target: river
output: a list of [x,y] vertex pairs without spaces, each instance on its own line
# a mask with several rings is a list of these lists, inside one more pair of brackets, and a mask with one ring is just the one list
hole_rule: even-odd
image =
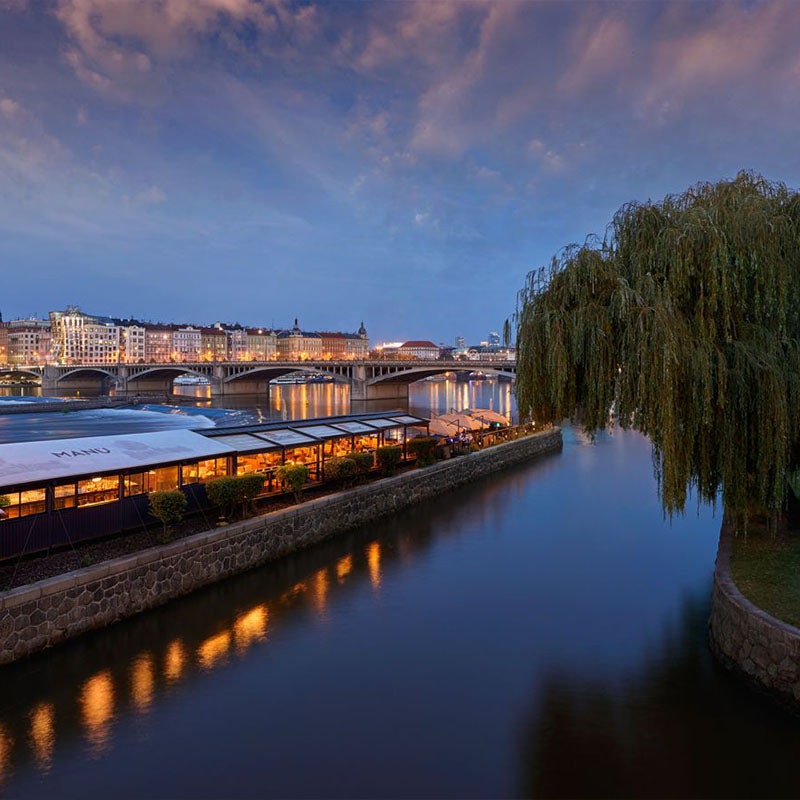
[[306,552],[203,590],[168,606],[0,670],[0,783],[9,797],[351,797],[800,796],[800,777],[793,763],[800,744],[799,719],[773,707],[718,667],[708,650],[706,625],[719,520],[705,505],[669,522],[662,519],[646,439],[617,430],[591,441],[567,428],[563,452],[496,475]]

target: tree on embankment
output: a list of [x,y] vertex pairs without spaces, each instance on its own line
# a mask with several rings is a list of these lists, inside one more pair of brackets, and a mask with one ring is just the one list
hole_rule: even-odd
[[603,238],[567,248],[545,269],[531,272],[519,297],[517,312],[517,398],[520,414],[543,420],[580,422],[589,431],[606,428],[612,407],[620,426],[641,431],[651,439],[661,501],[667,515],[683,510],[689,490],[695,488],[700,498],[714,503],[720,491],[724,508],[742,524],[754,513],[766,513],[774,523],[786,505],[788,479],[800,466],[800,195],[780,184],[743,171],[734,180],[700,184],[658,203],[632,203],[619,209]]

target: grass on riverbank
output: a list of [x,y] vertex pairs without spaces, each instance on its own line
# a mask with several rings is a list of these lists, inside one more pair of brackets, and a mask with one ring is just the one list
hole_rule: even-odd
[[765,530],[751,530],[747,536],[737,535],[734,539],[731,556],[731,577],[742,594],[758,607],[775,617],[795,627],[800,627],[800,531],[781,532],[774,536]]

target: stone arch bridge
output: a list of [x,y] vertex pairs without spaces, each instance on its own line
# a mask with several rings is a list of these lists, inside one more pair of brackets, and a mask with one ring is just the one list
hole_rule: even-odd
[[515,378],[517,365],[512,361],[365,360],[359,361],[246,362],[92,365],[65,365],[19,366],[0,368],[0,378],[12,376],[19,379],[39,379],[44,391],[76,391],[107,392],[112,386],[117,394],[170,394],[175,377],[194,376],[208,380],[212,398],[240,394],[267,394],[269,382],[291,373],[303,373],[308,377],[321,376],[350,386],[352,400],[408,399],[408,384],[427,377],[448,372],[482,372],[488,376]]

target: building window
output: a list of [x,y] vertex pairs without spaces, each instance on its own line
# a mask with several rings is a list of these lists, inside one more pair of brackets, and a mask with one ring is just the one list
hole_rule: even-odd
[[224,476],[228,474],[227,465],[227,459],[223,457],[224,458],[208,459],[182,466],[182,483],[186,484],[203,483],[214,478]]
[[113,502],[119,500],[119,475],[107,477],[95,477],[77,481],[77,507]]
[[57,510],[75,507],[77,490],[75,483],[55,485],[54,494],[54,508]]
[[6,493],[0,496],[0,509],[2,509],[6,519],[16,518],[35,514],[44,513],[46,509],[46,490],[42,488],[18,492]]
[[282,455],[280,451],[251,455],[247,455],[241,454],[237,456],[237,475],[242,475],[258,473],[266,474],[271,472],[282,463]]

